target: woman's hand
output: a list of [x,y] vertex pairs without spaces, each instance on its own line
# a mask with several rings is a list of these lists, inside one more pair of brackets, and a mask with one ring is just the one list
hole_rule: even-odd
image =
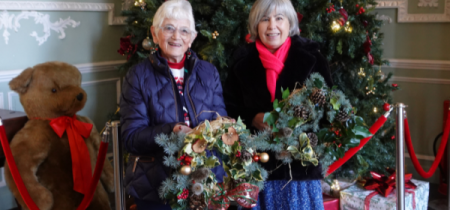
[[178,123],[180,124],[176,124],[173,129],[173,132],[176,133],[187,133],[193,129],[189,127],[184,124]]
[[261,131],[266,129],[269,128],[268,124],[264,122],[263,121],[264,117],[264,113],[261,112],[261,113],[256,114],[252,121],[252,125],[257,128],[257,129]]

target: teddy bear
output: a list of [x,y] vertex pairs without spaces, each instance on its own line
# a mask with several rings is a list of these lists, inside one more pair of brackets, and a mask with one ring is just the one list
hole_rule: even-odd
[[[95,167],[101,138],[93,123],[89,118],[75,114],[85,106],[87,98],[86,92],[81,88],[81,74],[76,67],[62,62],[46,62],[27,69],[9,82],[10,89],[18,93],[22,105],[29,120],[17,133],[12,140],[10,146],[17,167],[30,196],[40,210],[74,210],[79,206],[87,190],[90,180],[79,173],[92,177]],[[102,210],[111,209],[107,191],[114,192],[114,179],[112,167],[109,161],[105,160],[100,179],[91,202],[87,209],[94,210]],[[78,138],[78,143],[74,143],[75,129],[57,134],[54,129],[55,119],[63,119],[62,124],[72,122],[76,125],[91,125],[91,130],[85,129],[85,137]],[[5,179],[9,188],[23,209],[28,209],[21,196],[11,175],[7,162],[5,168]],[[77,149],[73,150],[73,145],[77,145],[80,152],[77,157],[79,162],[73,162]]]

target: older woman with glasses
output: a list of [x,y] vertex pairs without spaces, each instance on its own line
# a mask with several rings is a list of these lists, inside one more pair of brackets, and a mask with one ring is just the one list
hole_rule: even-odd
[[[158,50],[152,53],[148,58],[131,68],[124,79],[120,104],[121,124],[121,137],[126,149],[131,154],[126,171],[125,181],[127,193],[134,197],[138,210],[171,209],[169,205],[164,203],[158,196],[158,190],[162,183],[171,173],[170,169],[163,165],[164,149],[155,143],[155,138],[158,134],[183,133],[189,132],[193,128],[203,121],[215,119],[216,112],[223,116],[227,116],[222,94],[222,89],[218,72],[212,64],[201,60],[189,49],[196,36],[192,8],[189,2],[185,0],[165,1],[155,14],[151,30],[154,43],[159,45]],[[221,165],[211,170],[216,174],[217,181],[221,182],[225,174]],[[215,152],[207,151],[207,155],[215,154]]]
[[[236,52],[234,57],[236,61],[232,67],[225,85],[224,95],[228,113],[232,117],[241,116],[245,123],[254,130],[263,130],[268,128],[267,124],[263,122],[264,113],[273,110],[272,102],[276,99],[282,100],[281,88],[293,90],[297,82],[301,84],[314,72],[320,73],[324,78],[328,86],[332,86],[332,81],[327,61],[320,53],[318,44],[310,40],[299,36],[298,19],[290,0],[257,0],[253,5],[250,12],[248,25],[251,37],[255,42],[245,46]],[[300,161],[294,161],[289,165],[283,165],[281,161],[277,161],[275,154],[271,154],[271,160],[262,166],[270,172],[264,191],[260,193],[257,209],[298,210],[323,209],[323,205],[320,178],[322,180],[321,166],[303,166]]]

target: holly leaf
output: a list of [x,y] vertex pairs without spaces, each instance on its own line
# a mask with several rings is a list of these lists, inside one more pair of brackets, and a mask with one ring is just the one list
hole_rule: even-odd
[[355,135],[356,137],[361,139],[364,138],[368,137],[372,135],[373,135],[366,127],[360,126],[359,125],[355,126],[352,130],[352,131]]
[[366,125],[363,118],[359,116],[355,116],[355,121],[357,125],[362,126],[366,126]]
[[309,139],[306,133],[301,133],[303,134],[300,134],[299,138],[300,148],[304,147],[304,145],[305,147],[308,141],[309,143]]
[[263,181],[263,180],[260,170],[257,170],[252,173],[252,177],[257,181]]
[[283,91],[283,88],[282,91],[282,99],[285,99],[289,97],[290,93],[289,88],[287,88],[287,89]]
[[336,45],[336,49],[339,54],[342,54],[343,53],[342,49],[343,45],[342,39],[341,38],[338,42],[337,47]]
[[213,155],[211,156],[210,157],[206,159],[204,166],[208,168],[213,168],[220,165],[220,163],[218,159],[218,158]]
[[296,147],[291,145],[292,146],[288,146],[287,151],[291,152],[293,154],[299,153],[299,151]]
[[334,110],[339,110],[339,109],[341,105],[338,101],[338,98],[334,97],[330,100],[330,102],[332,105]]
[[316,78],[314,81],[315,88],[316,86],[319,90],[320,89],[323,87],[323,83],[320,79]]
[[273,133],[279,132],[279,129],[277,127],[273,127],[272,130]]
[[278,107],[278,99],[275,99],[273,103],[273,109],[277,109]]

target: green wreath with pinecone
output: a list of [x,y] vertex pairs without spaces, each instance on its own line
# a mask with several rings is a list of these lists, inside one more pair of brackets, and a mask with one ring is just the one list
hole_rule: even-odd
[[[236,201],[239,205],[250,208],[256,205],[259,190],[263,188],[264,181],[267,177],[267,172],[259,165],[258,161],[267,162],[269,157],[266,153],[256,153],[257,148],[249,142],[259,139],[258,136],[251,136],[240,118],[236,120],[225,117],[218,116],[217,120],[211,121],[207,120],[186,134],[174,134],[168,135],[162,134],[156,137],[156,142],[165,149],[164,165],[174,169],[175,172],[163,182],[159,192],[160,197],[169,203],[172,209],[191,209],[198,210],[207,208],[218,209],[227,209],[230,205],[230,201]],[[209,170],[220,165],[222,165],[227,175],[221,184],[217,183],[215,175]],[[222,158],[222,162],[216,157],[212,155],[208,157],[205,150],[213,150],[217,151]]]
[[321,161],[323,174],[333,162],[342,157],[347,150],[358,145],[360,140],[371,135],[366,124],[364,122],[363,118],[356,116],[356,110],[350,103],[342,91],[338,90],[336,86],[328,88],[322,76],[314,72],[301,88],[291,91],[282,89],[282,100],[273,102],[273,111],[265,113],[264,120],[271,128],[267,135],[271,136],[255,144],[263,151],[271,151],[276,153],[276,158],[286,164],[290,163],[294,160],[300,161],[305,166],[310,165],[317,166]]

